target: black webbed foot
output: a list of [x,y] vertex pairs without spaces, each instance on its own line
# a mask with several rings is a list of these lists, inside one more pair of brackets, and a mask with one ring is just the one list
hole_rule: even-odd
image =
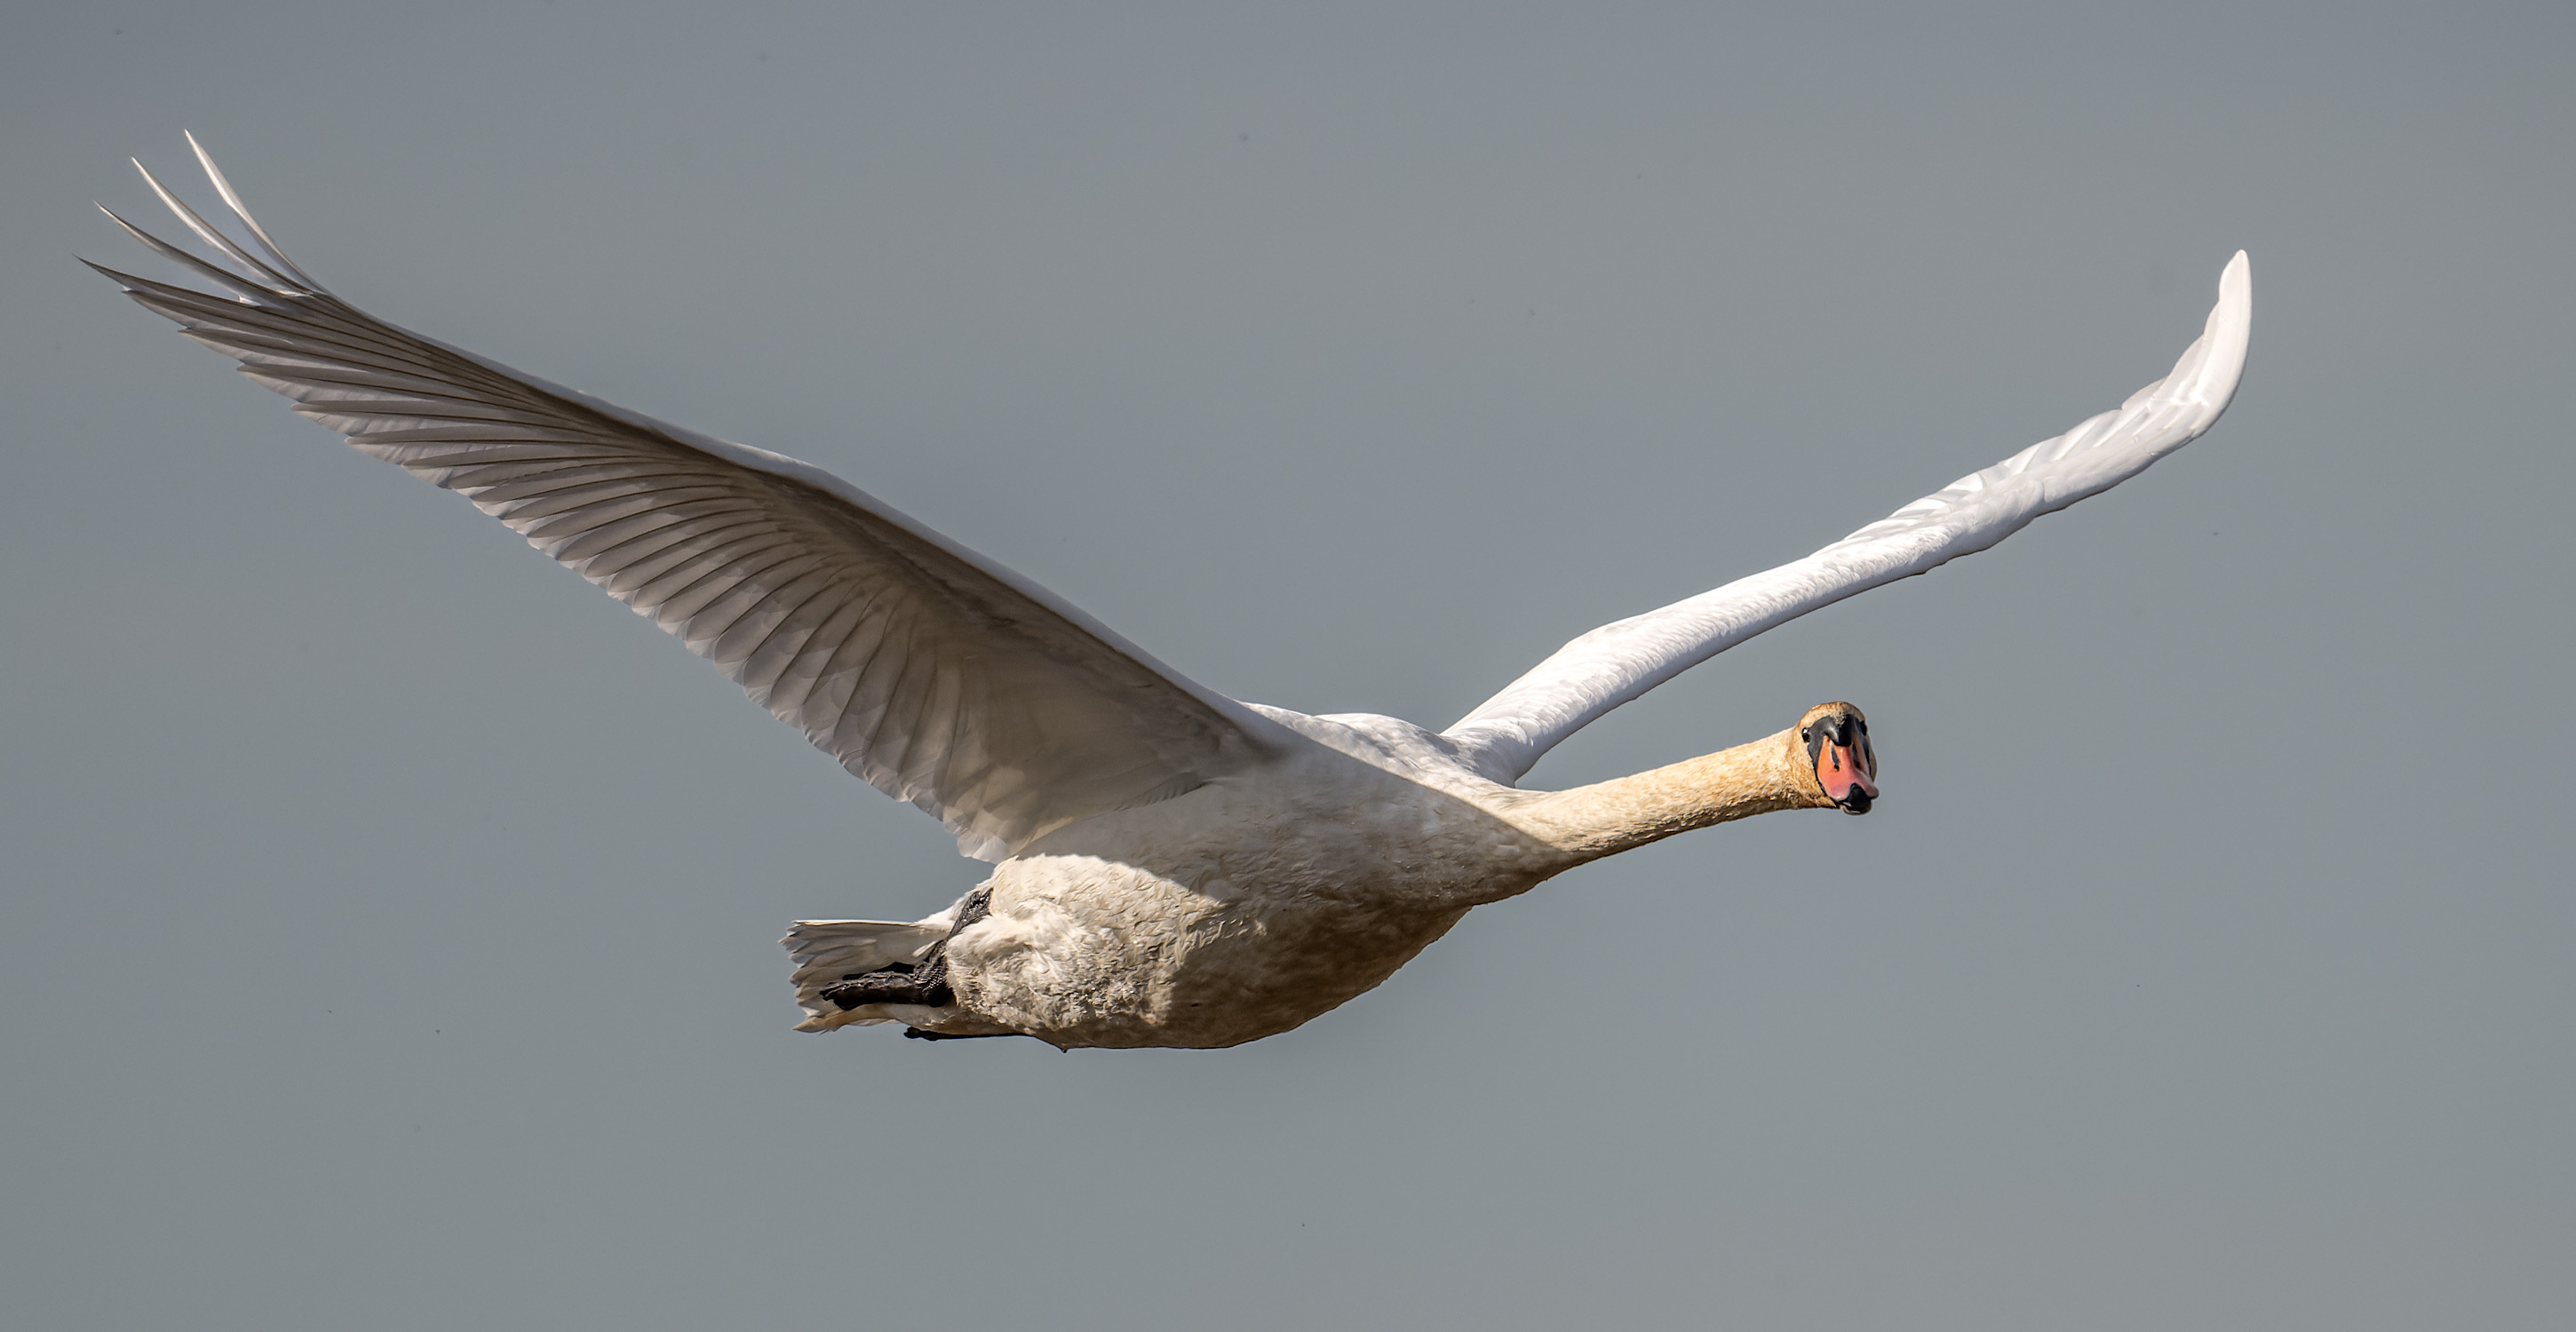
[[940,1008],[954,1002],[954,993],[945,980],[945,967],[936,963],[920,970],[907,965],[852,976],[821,990],[819,994],[845,1012],[869,1004],[908,1004]]

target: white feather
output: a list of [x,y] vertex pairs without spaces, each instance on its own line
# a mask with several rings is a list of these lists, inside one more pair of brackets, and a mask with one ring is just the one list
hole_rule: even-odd
[[2120,406],[1924,497],[1808,556],[1674,604],[1602,626],[1573,640],[1442,732],[1475,770],[1496,781],[1515,782],[1547,751],[1588,723],[1707,659],[1772,627],[1846,597],[1995,545],[2034,519],[2109,489],[2209,430],[2229,404],[2241,377],[2250,338],[2250,268],[2241,251],[2222,270],[2219,298],[2200,337],[2189,346],[2168,376],[2138,391]]
[[267,257],[228,240],[144,171],[156,194],[239,271],[218,268],[116,219],[152,249],[237,295],[215,296],[107,270],[129,293],[361,450],[465,496],[530,542],[672,633],[862,779],[941,818],[967,855],[997,861],[1044,832],[1091,815],[1167,798],[1260,761],[1277,728],[1241,705],[1190,682],[1070,606],[816,467],[639,415],[373,318],[302,277],[215,176],[219,191]]

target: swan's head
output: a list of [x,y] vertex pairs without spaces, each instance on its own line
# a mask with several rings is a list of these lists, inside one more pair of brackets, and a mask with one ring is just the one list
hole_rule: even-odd
[[1865,718],[1859,709],[1845,702],[1831,702],[1811,709],[1800,722],[1797,735],[1824,802],[1852,814],[1867,814],[1878,794],[1875,784],[1876,762]]

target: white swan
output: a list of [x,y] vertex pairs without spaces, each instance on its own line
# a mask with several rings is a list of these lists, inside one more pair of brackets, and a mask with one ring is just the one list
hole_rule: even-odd
[[1024,1033],[1060,1046],[1228,1046],[1288,1030],[1377,985],[1476,905],[1510,897],[1576,865],[1696,827],[1783,808],[1868,809],[1877,764],[1859,710],[1829,702],[1773,737],[1629,778],[1552,794],[1511,786],[1547,750],[1590,721],[1729,646],[1825,604],[1995,544],[2033,519],[2114,486],[2209,429],[2235,392],[2249,343],[2251,278],[2241,251],[2223,270],[2218,305],[2170,375],[2070,431],[1960,480],[1800,560],[1580,636],[1443,732],[1378,715],[1312,716],[1234,701],[1187,680],[1072,607],[817,468],[654,420],[384,323],[334,298],[280,253],[191,136],[189,143],[244,236],[229,239],[144,172],[154,191],[215,254],[214,264],[118,223],[228,296],[98,270],[358,448],[452,490],[676,636],[867,782],[942,819],[966,855],[998,862],[989,880],[944,913],[921,922],[800,921],[788,937],[805,1031],[892,1021],[934,1037]]

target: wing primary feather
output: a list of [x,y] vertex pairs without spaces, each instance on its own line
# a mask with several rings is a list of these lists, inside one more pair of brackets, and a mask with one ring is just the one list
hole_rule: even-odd
[[252,278],[289,286],[293,281],[223,234],[173,193],[138,159],[131,159],[136,169],[165,206],[202,240],[247,269]]
[[182,132],[196,159],[228,209],[244,226],[271,261],[310,293],[327,294],[325,290],[291,261],[269,236],[248,209],[207,151],[191,132]]
[[[101,206],[100,211],[160,256],[183,266],[205,278],[254,298],[272,295],[269,291],[254,280],[237,275],[167,243],[145,232],[121,216]],[[99,272],[111,274],[130,287],[147,281],[121,274],[92,263]],[[191,292],[184,288],[164,288],[165,292],[207,299],[202,293]],[[246,302],[232,298],[229,303],[243,306]],[[163,288],[164,284],[148,283],[151,288]]]

